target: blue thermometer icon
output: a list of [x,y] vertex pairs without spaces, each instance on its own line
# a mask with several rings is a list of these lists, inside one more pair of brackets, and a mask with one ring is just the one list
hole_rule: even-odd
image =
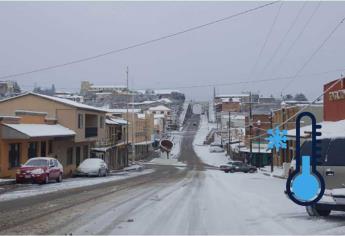
[[[321,128],[321,126],[316,124],[316,120],[313,114],[309,112],[302,112],[297,116],[296,123],[296,170],[291,174],[287,180],[286,187],[286,192],[291,200],[300,205],[306,206],[314,204],[319,201],[322,197],[324,193],[325,189],[325,184],[323,178],[316,168],[317,159],[319,156],[320,149],[317,144],[316,136],[320,136],[322,133],[315,131]],[[301,157],[300,148],[300,120],[305,116],[311,117],[312,125],[312,152],[311,156],[305,155]]]

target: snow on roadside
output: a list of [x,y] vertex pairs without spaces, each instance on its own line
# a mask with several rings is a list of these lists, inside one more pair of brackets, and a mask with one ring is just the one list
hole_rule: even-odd
[[229,161],[229,157],[225,156],[225,152],[221,153],[210,153],[209,150],[210,145],[204,145],[204,142],[207,135],[211,129],[213,124],[208,123],[206,115],[202,115],[200,125],[193,142],[193,146],[194,150],[202,162],[206,163],[206,164],[218,167],[223,164],[227,163]]
[[284,176],[284,171],[282,167],[280,167],[274,166],[274,170],[272,174],[271,171],[271,166],[263,166],[265,167],[261,167],[260,170],[261,172],[266,173],[273,177],[279,177],[283,178]]
[[51,183],[43,185],[34,184],[32,185],[28,185],[22,188],[17,189],[19,190],[10,191],[0,194],[0,201],[3,201],[16,199],[44,194],[50,193],[62,190],[66,190],[81,187],[89,186],[108,182],[117,180],[121,180],[138,176],[151,173],[155,170],[151,169],[148,169],[140,172],[119,172],[110,176],[104,177],[82,177],[65,179],[60,183]]

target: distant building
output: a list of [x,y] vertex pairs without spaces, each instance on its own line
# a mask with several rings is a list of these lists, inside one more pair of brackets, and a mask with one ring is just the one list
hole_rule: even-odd
[[21,91],[19,85],[14,81],[0,81],[0,98],[2,97],[6,97],[13,96],[20,93]]

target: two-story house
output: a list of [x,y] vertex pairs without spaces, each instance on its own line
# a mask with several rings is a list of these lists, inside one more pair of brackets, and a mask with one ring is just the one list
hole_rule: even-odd
[[65,170],[65,174],[71,174],[74,169],[79,165],[82,160],[88,158],[90,155],[90,148],[94,146],[95,142],[106,136],[105,135],[105,117],[106,111],[101,109],[83,104],[73,101],[61,98],[38,94],[32,92],[5,99],[0,101],[0,115],[5,116],[14,116],[17,110],[41,112],[46,112],[46,119],[56,121],[56,123],[74,131],[75,133],[73,142],[64,142],[66,141],[55,142],[53,146],[53,155],[60,160]]

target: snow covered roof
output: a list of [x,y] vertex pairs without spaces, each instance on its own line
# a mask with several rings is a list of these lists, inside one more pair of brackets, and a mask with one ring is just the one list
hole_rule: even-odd
[[[127,109],[104,109],[109,113],[113,113],[118,114],[127,113]],[[128,109],[129,114],[130,113],[134,112],[135,113],[140,113],[141,111],[141,109]]]
[[56,97],[45,95],[40,94],[31,92],[27,92],[20,95],[16,96],[1,100],[0,102],[3,102],[25,96],[31,95],[43,98],[49,100],[64,104],[70,106],[75,107],[80,109],[84,109],[91,110],[99,112],[107,112],[103,109],[102,109],[84,104],[67,99]]
[[[325,139],[330,138],[328,139],[339,138],[345,138],[345,120],[340,120],[342,121],[337,121],[333,122],[329,121],[326,121],[319,123],[322,126],[320,130],[322,134],[318,139]],[[300,131],[301,137],[309,137],[312,129],[311,124],[307,126],[301,127]],[[297,136],[296,135],[296,129],[290,129],[292,130],[288,130],[288,136],[293,137]]]
[[170,99],[166,98],[161,98],[163,99],[159,99],[158,102],[167,103],[172,103],[172,101]]
[[54,125],[42,124],[3,124],[4,126],[21,133],[31,138],[36,137],[53,137],[70,136],[74,136],[76,133],[72,130],[63,126],[58,124]]
[[107,118],[106,120],[106,124],[113,125],[127,125],[127,121],[123,119],[117,119],[111,118]]
[[97,147],[91,148],[91,151],[102,152],[106,152],[116,146],[108,146],[106,147]]
[[156,103],[158,101],[142,101],[144,102],[140,102],[128,103],[131,105],[144,105]]
[[[259,148],[252,148],[252,153],[271,153],[271,150],[268,150],[264,148],[260,148],[260,151]],[[238,150],[241,152],[249,153],[250,151],[251,150],[247,147],[242,147]]]
[[221,95],[217,95],[216,98],[234,98],[238,97],[236,98],[244,97],[248,97],[251,95],[247,94],[219,94]]
[[163,105],[159,105],[159,106],[149,108],[150,111],[170,111],[172,110],[167,107]]

